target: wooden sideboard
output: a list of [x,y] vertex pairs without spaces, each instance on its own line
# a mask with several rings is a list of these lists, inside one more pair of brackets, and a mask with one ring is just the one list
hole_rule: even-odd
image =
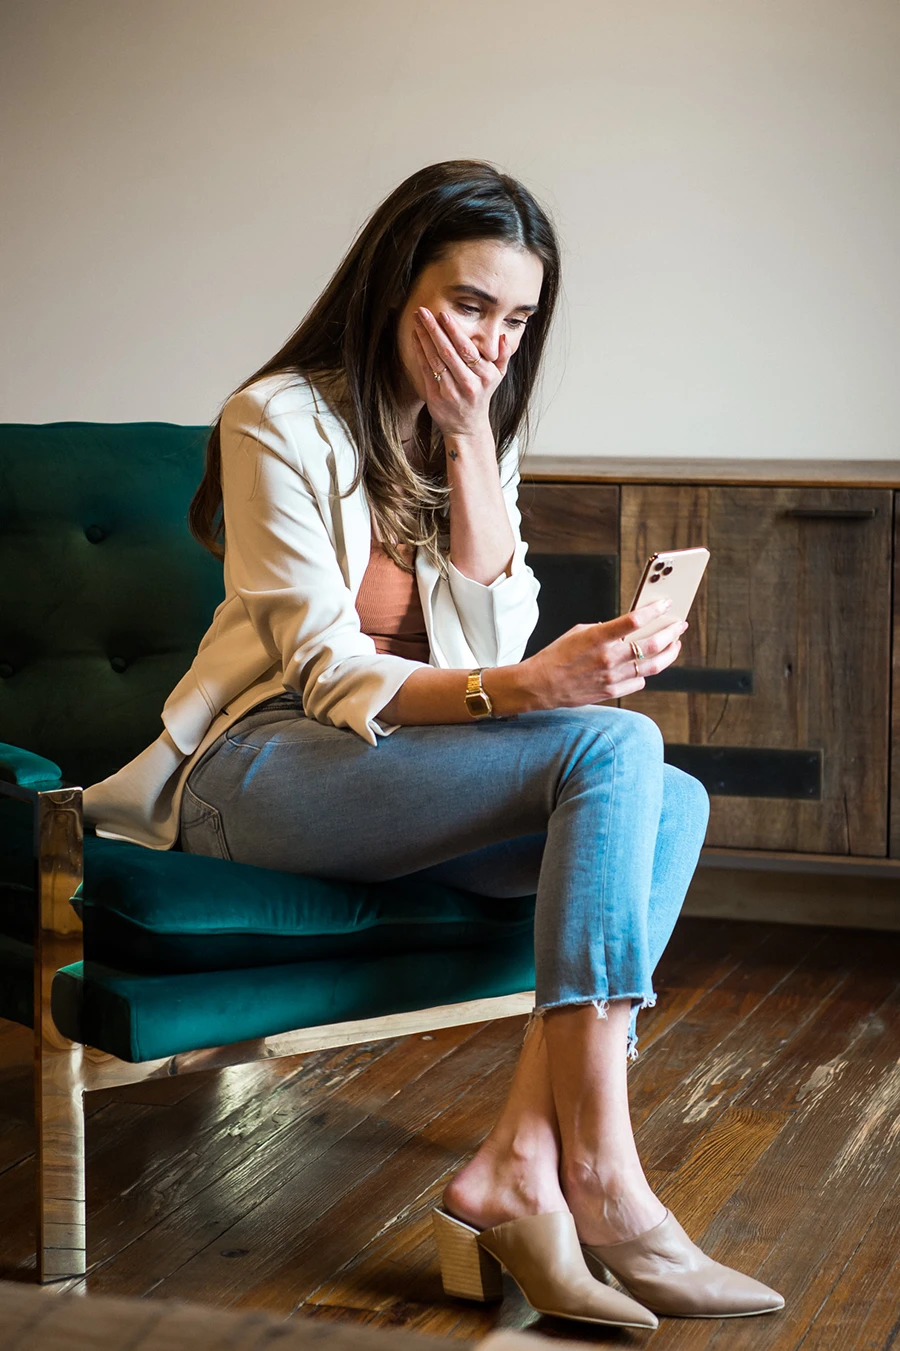
[[629,609],[642,565],[654,550],[705,544],[712,552],[678,662],[623,704],[652,716],[664,733],[667,759],[701,778],[711,795],[711,816],[704,862],[730,866],[782,866],[808,870],[839,868],[871,875],[900,872],[900,723],[898,634],[900,462],[811,462],[527,457],[523,460],[519,502],[530,564],[541,583],[541,618],[525,652],[526,657],[577,623],[607,620]]

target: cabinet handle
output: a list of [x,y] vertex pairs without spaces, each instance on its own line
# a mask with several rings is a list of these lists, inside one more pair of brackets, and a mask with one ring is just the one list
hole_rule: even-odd
[[861,509],[823,508],[795,508],[784,511],[786,516],[796,518],[838,520],[862,520],[875,518],[877,512],[877,508]]

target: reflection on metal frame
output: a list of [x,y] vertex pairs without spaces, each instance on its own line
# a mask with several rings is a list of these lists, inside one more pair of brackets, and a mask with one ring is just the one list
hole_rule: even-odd
[[37,1140],[37,1271],[41,1283],[84,1274],[86,1262],[82,1047],[61,1035],[52,1019],[50,1005],[53,978],[60,966],[81,960],[83,953],[82,925],[69,901],[81,883],[83,866],[82,788],[70,786],[38,790],[0,781],[0,793],[29,802],[32,812],[35,906],[33,991],[34,997],[34,1079]]
[[82,923],[69,902],[82,881],[83,853],[82,790],[76,787],[38,793],[35,808],[36,883],[38,900],[35,936],[35,1111],[38,1124],[37,1177],[38,1198],[37,1247],[39,1278],[42,1282],[85,1273],[86,1264],[83,1079],[81,1046],[60,1035],[53,1021],[50,1008],[52,981],[58,968],[83,958]]

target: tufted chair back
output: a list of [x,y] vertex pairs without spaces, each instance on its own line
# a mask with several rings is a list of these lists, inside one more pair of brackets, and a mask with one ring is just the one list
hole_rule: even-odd
[[66,781],[84,786],[110,775],[161,734],[160,712],[167,696],[190,665],[223,593],[222,566],[188,533],[187,508],[202,475],[206,429],[159,423],[111,424],[61,423],[42,425],[0,424],[0,739],[58,762]]

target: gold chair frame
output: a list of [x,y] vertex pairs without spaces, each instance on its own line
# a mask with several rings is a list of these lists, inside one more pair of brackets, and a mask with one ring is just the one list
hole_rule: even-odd
[[64,1038],[56,1027],[51,1014],[51,986],[58,968],[83,959],[82,924],[70,902],[83,878],[83,831],[82,788],[69,786],[42,790],[0,782],[0,793],[32,804],[36,905],[34,952],[34,1084],[37,1145],[37,1275],[41,1284],[85,1275],[87,1270],[84,1141],[84,1093],[147,1080],[224,1067],[529,1013],[534,1003],[534,991],[529,991],[373,1018],[302,1029],[257,1040],[179,1054],[159,1060],[131,1063]]

